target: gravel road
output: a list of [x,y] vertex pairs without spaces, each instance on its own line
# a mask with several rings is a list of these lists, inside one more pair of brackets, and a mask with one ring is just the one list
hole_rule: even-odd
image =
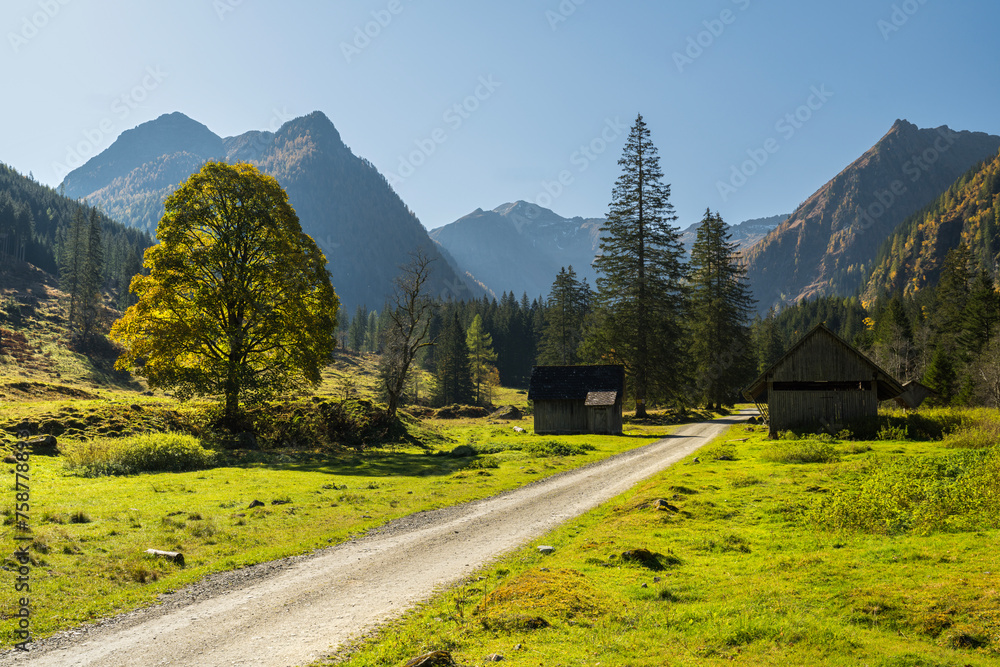
[[162,598],[161,604],[60,634],[32,645],[29,653],[8,652],[0,656],[0,665],[135,667],[159,665],[182,666],[300,666],[320,658],[445,587],[463,579],[499,555],[531,542],[564,522],[590,510],[690,454],[729,427],[754,413],[749,412],[685,427],[656,443],[486,499],[438,511],[419,513],[393,522],[361,538],[310,554],[209,577],[202,582]]

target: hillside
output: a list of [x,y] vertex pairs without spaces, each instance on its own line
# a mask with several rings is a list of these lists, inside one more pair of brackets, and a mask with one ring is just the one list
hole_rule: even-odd
[[86,198],[115,218],[131,226],[152,231],[163,213],[163,201],[176,187],[207,160],[249,161],[276,178],[286,190],[306,233],[313,237],[327,256],[333,283],[344,307],[350,311],[359,303],[381,310],[400,265],[409,261],[409,253],[421,249],[437,260],[429,289],[436,296],[463,298],[482,296],[483,291],[470,280],[459,276],[427,236],[426,230],[370,162],[353,154],[329,119],[321,111],[287,122],[276,132],[250,132],[236,137],[220,138],[203,125],[179,113],[168,114],[122,134],[111,147],[66,176],[63,186],[69,196]]
[[[86,205],[65,196],[6,165],[0,164],[0,257],[4,271],[0,280],[0,291],[9,288],[12,281],[17,282],[36,274],[36,268],[48,273],[48,280],[55,284],[59,270],[59,254],[66,231],[78,213],[88,216],[91,211]],[[128,299],[127,289],[132,277],[140,269],[143,251],[154,242],[144,231],[124,226],[98,211],[101,224],[104,261],[104,287],[117,305],[124,305]],[[24,262],[10,262],[11,258],[20,259]]]
[[1000,137],[979,133],[953,131],[948,128],[920,129],[905,120],[897,120],[888,133],[868,151],[805,201],[789,218],[749,252],[748,276],[761,312],[770,306],[822,295],[850,295],[861,286],[881,244],[903,220],[931,202],[974,164],[995,154],[1000,147]]
[[962,242],[968,247],[979,268],[986,269],[996,280],[1000,255],[1000,154],[966,173],[930,205],[905,220],[886,241],[879,251],[865,290],[866,301],[879,295],[901,291],[910,295],[924,287],[936,284],[946,254]]
[[560,268],[572,265],[581,280],[585,278],[593,286],[596,276],[591,264],[599,249],[600,229],[603,219],[574,217],[564,218],[549,210],[524,201],[504,204],[490,211],[478,209],[454,222],[430,231],[430,237],[444,248],[460,266],[465,267],[493,293],[511,292],[519,296],[526,293],[532,298],[547,295]]

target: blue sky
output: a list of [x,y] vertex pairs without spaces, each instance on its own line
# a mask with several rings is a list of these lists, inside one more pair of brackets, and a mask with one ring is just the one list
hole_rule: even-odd
[[315,0],[4,0],[0,9],[0,58],[6,95],[0,107],[0,160],[51,185],[57,185],[67,165],[102,151],[123,131],[168,112],[183,112],[223,136],[276,127],[284,120],[320,109],[334,122],[348,146],[388,176],[401,196],[429,229],[476,210],[524,198],[568,216],[600,216],[606,213],[627,128],[641,112],[650,128],[681,224],[696,223],[707,206],[732,222],[790,211],[878,140],[899,117],[923,127],[941,126],[1000,134],[1000,87],[998,83],[1000,4],[981,0],[841,0],[834,2],[731,0],[643,2],[632,0],[511,0],[501,3],[418,0],[319,1]]

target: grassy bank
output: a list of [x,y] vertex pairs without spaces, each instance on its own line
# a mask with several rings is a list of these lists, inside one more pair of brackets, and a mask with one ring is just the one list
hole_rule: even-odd
[[996,511],[1000,482],[1000,458],[994,437],[1000,417],[989,411],[929,411],[915,417],[897,414],[883,420],[877,440],[789,436],[770,442],[761,427],[739,427],[663,474],[537,542],[557,547],[554,555],[542,556],[533,545],[498,562],[467,583],[444,594],[378,633],[342,662],[350,667],[401,665],[407,659],[432,650],[448,650],[461,665],[485,665],[487,656],[502,655],[507,666],[580,665],[622,666],[803,664],[920,667],[997,664],[1000,659],[1000,517]]

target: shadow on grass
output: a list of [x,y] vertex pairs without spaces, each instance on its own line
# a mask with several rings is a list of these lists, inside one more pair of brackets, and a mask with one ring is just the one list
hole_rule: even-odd
[[446,476],[465,468],[473,458],[455,458],[421,453],[405,452],[382,451],[368,452],[347,457],[341,460],[327,460],[280,462],[248,462],[244,464],[233,462],[226,467],[242,467],[250,465],[301,472],[315,472],[333,475],[364,477],[413,477]]

